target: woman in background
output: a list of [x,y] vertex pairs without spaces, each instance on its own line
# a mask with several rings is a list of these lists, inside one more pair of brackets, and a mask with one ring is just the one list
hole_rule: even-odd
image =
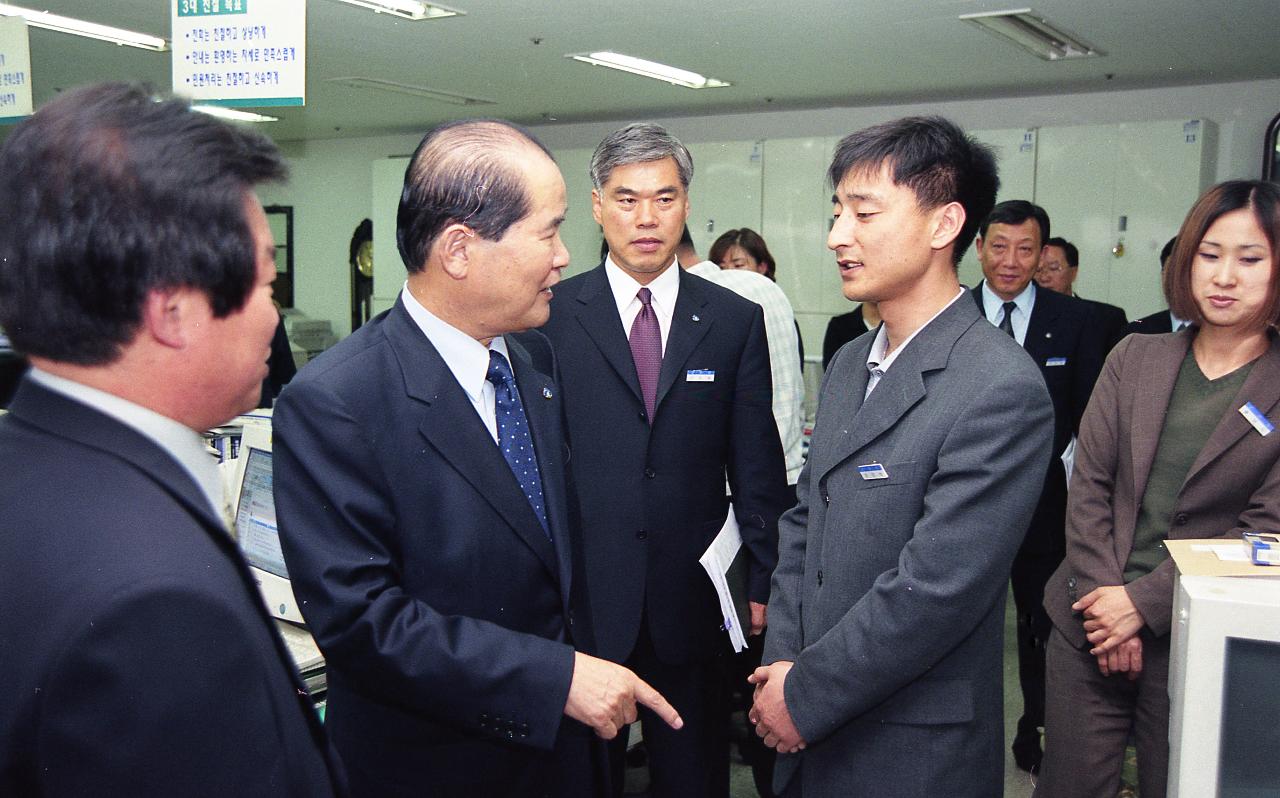
[[1048,645],[1045,754],[1035,798],[1116,796],[1126,743],[1131,731],[1137,746],[1139,793],[1144,798],[1163,798],[1167,785],[1169,706],[1167,686],[1174,569],[1163,542],[1169,538],[1235,538],[1244,530],[1278,531],[1280,522],[1280,435],[1265,434],[1280,418],[1280,348],[1274,327],[1280,318],[1280,186],[1256,181],[1231,181],[1212,188],[1195,204],[1183,225],[1162,280],[1171,311],[1193,325],[1175,334],[1128,336],[1110,353],[1082,421],[1069,495],[1065,559],[1045,588],[1045,606],[1055,626]]
[[744,228],[730,230],[720,236],[713,244],[709,253],[709,260],[719,265],[721,269],[744,269],[757,272],[776,282],[776,264],[763,238],[753,230]]

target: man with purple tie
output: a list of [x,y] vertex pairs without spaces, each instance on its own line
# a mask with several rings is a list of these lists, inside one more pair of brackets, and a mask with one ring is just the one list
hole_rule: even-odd
[[[726,479],[750,564],[747,586],[753,635],[762,629],[776,549],[776,519],[794,498],[787,493],[783,454],[772,412],[772,384],[761,306],[678,268],[675,254],[688,213],[688,187],[694,168],[687,148],[657,124],[631,124],[612,133],[597,147],[591,162],[593,215],[602,226],[609,252],[599,267],[558,286],[546,327],[560,363],[571,468],[580,499],[587,590],[600,655],[631,668],[669,699],[685,720],[685,729],[673,732],[643,708],[639,714],[650,759],[651,796],[724,796],[728,790],[728,751],[723,660],[731,651],[715,592],[697,560],[725,522],[730,505]],[[614,773],[620,777],[624,740],[613,747]]]

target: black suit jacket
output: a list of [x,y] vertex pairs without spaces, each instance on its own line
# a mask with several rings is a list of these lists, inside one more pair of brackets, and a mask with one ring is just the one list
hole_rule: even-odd
[[1136,334],[1160,334],[1173,332],[1172,322],[1168,308],[1130,322],[1123,330],[1123,335]]
[[736,517],[751,558],[748,592],[752,601],[767,602],[771,572],[776,562],[777,517],[795,499],[787,490],[782,451],[772,413],[772,386],[761,307],[705,280],[681,271],[679,291],[662,363],[653,422],[648,421],[630,348],[603,265],[566,281],[556,289],[549,323],[543,328],[554,345],[561,365],[572,469],[581,505],[586,573],[596,638],[603,656],[621,662],[632,652],[644,612],[657,656],[672,664],[701,660],[728,646],[717,599],[698,559],[722,526],[727,515],[726,476],[733,493]]
[[0,425],[0,536],[0,675],[0,796],[330,796],[336,794],[336,760],[330,760],[320,723],[237,549],[197,486],[171,456],[138,432],[82,404],[25,379]]
[[1125,329],[1128,325],[1127,315],[1123,309],[1117,306],[1097,301],[1086,299],[1077,295],[1076,298],[1085,303],[1093,312],[1099,326],[1099,332],[1104,348],[1104,357],[1126,334]]
[[[1054,431],[1052,453],[1043,491],[1019,555],[1059,560],[1063,553],[1066,483],[1065,471],[1060,456],[1079,429],[1079,424],[1101,369],[1104,353],[1103,338],[1093,312],[1083,301],[1050,290],[1037,288],[1023,347],[1036,363],[1048,389],[1054,408]],[[972,292],[980,310],[985,313],[980,283]]]
[[868,327],[863,317],[863,309],[860,304],[854,311],[834,316],[830,319],[824,335],[823,346],[823,366],[824,370],[828,367],[835,354],[842,346],[869,331]]
[[274,416],[275,486],[279,529],[296,596],[329,666],[327,723],[335,745],[349,766],[353,793],[380,796],[439,794],[496,795],[570,793],[568,788],[554,787],[556,751],[586,740],[585,728],[563,716],[574,663],[571,596],[574,536],[568,516],[559,398],[549,346],[541,335],[507,336],[510,358],[537,454],[551,535],[549,540],[497,446],[447,365],[399,301],[300,371],[279,398]]

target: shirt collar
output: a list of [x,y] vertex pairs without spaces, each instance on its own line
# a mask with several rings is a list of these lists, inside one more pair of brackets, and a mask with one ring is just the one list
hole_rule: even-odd
[[406,282],[401,293],[401,299],[409,315],[441,356],[455,379],[474,403],[481,401],[490,363],[489,350],[498,351],[510,360],[505,340],[502,336],[494,336],[488,349],[476,339],[452,326],[427,310],[413,295]]
[[[998,324],[1001,319],[1004,300],[995,294],[984,279],[981,285],[983,300],[983,307],[985,315],[992,324]],[[1036,283],[1032,279],[1023,291],[1012,299],[1015,305],[1025,318],[1029,318],[1034,305],[1036,293]]]
[[111,393],[32,367],[29,374],[31,379],[46,388],[96,410],[133,429],[154,443],[175,459],[209,501],[216,517],[223,518],[223,492],[214,457],[207,448],[200,433],[173,419]]
[[891,353],[886,358],[885,354],[888,344],[886,327],[882,322],[879,326],[868,355],[866,364],[869,371],[876,371],[885,372],[918,334],[950,307],[967,292],[962,286],[950,302],[941,308],[932,317],[919,327]]
[[649,287],[651,294],[651,301],[667,311],[668,316],[673,309],[678,294],[680,268],[673,255],[672,264],[645,286],[643,286],[613,262],[611,256],[607,256],[605,262],[605,273],[614,296],[620,317],[634,300],[638,302],[637,293],[641,287]]

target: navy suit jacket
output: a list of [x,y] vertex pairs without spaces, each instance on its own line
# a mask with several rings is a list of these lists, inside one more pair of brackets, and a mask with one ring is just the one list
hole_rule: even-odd
[[1172,332],[1172,321],[1168,308],[1134,320],[1124,328],[1122,336],[1132,334],[1160,334]]
[[595,635],[602,656],[623,662],[634,647],[644,612],[657,656],[671,665],[700,660],[728,647],[717,598],[698,560],[727,517],[726,474],[742,536],[751,558],[747,590],[752,601],[767,602],[771,572],[776,562],[776,518],[794,499],[787,488],[783,456],[773,415],[770,369],[762,308],[730,291],[683,271],[661,368],[653,423],[648,421],[630,348],[603,266],[565,281],[555,290],[550,320],[543,330],[552,341],[561,365],[572,470],[581,504],[586,572]]
[[170,455],[140,433],[85,405],[25,379],[6,417],[0,418],[0,608],[0,796],[134,795],[330,797],[339,792],[336,760],[330,758],[320,722],[235,545],[196,484]]
[[[1034,303],[1023,346],[1036,363],[1045,382],[1053,405],[1053,448],[1042,494],[1028,529],[1020,555],[1060,561],[1064,550],[1064,527],[1067,485],[1064,465],[1059,458],[1076,433],[1099,373],[1105,353],[1102,333],[1092,310],[1083,301],[1037,286]],[[971,290],[980,311],[984,313],[981,284]]]
[[399,301],[301,371],[280,396],[274,418],[277,517],[288,568],[304,615],[328,662],[329,688],[327,723],[335,746],[349,767],[353,793],[384,796],[470,793],[474,795],[544,794],[558,754],[571,740],[586,741],[585,728],[563,716],[574,664],[573,534],[568,517],[559,399],[550,349],[542,335],[506,336],[510,358],[538,458],[550,530],[549,539],[496,444],[443,359]]

